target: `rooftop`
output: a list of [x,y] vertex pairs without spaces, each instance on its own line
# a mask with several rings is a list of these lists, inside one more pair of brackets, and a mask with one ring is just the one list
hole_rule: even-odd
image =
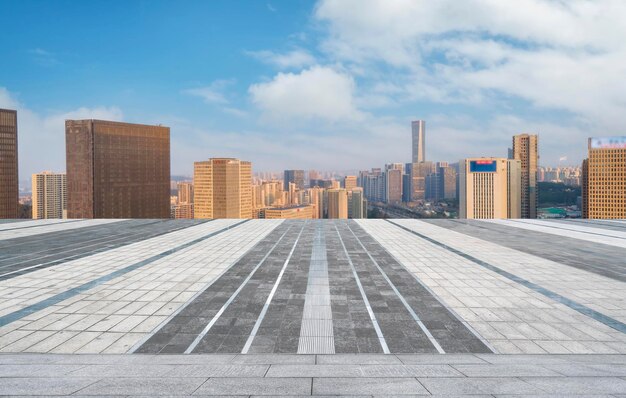
[[268,395],[514,394],[626,393],[626,326],[626,220],[393,220],[4,220],[0,228],[0,392],[18,395],[59,394],[149,395],[172,393],[210,395]]

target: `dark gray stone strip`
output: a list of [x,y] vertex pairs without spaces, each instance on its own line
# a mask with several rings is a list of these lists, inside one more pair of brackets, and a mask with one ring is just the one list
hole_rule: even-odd
[[[71,230],[69,234],[48,237],[44,242],[35,242],[23,241],[14,245],[5,241],[0,244],[0,248],[5,253],[0,261],[0,280],[4,280],[35,271],[124,246],[133,243],[176,231],[206,222],[206,220],[170,220],[148,221],[130,220],[116,223]],[[42,248],[42,250],[31,250],[34,248]]]
[[263,320],[248,351],[249,354],[256,353],[296,353],[298,346],[298,338],[301,328],[301,323],[304,307],[307,284],[307,277],[312,250],[315,223],[309,222],[303,230],[300,240],[279,285]]
[[513,228],[503,225],[477,220],[423,220],[423,221],[467,235],[486,240],[503,246],[553,261],[565,265],[580,269],[620,281],[626,282],[626,266],[624,259],[626,252],[623,248],[561,236],[518,228]]
[[590,219],[567,219],[559,220],[549,219],[545,219],[541,221],[546,221],[560,225],[574,225],[585,226],[609,230],[622,232],[626,232],[626,224],[622,224],[614,222],[600,220]]
[[[349,264],[355,281],[359,290],[359,292],[364,303],[369,317],[374,329],[376,336],[369,336],[369,337],[378,339],[378,342],[385,354],[389,354],[390,350],[382,331],[381,326],[377,318],[370,300],[361,280],[361,277],[348,251],[348,250],[339,230],[338,225],[335,225],[336,233]],[[369,295],[375,299],[379,299],[382,297],[373,296],[380,293],[376,290],[371,288],[372,286],[371,280],[366,280],[368,291],[369,289]]]
[[592,235],[612,238],[617,239],[626,240],[626,238],[612,235],[594,232],[578,230],[574,228],[567,228],[563,226],[539,224],[517,219],[508,219],[507,221],[520,224],[532,225],[540,227],[550,228],[557,229],[563,231],[577,232],[578,233]]
[[409,304],[401,292],[397,288],[375,258],[372,255],[351,228],[349,222],[346,225],[351,233],[355,237],[358,244],[368,256],[370,260],[375,266],[396,295],[404,306],[407,311],[415,321],[420,329],[423,331],[437,351],[441,354],[446,353],[422,321]]
[[389,220],[386,221],[429,242],[443,248],[472,262],[528,288],[570,308],[576,311],[623,333],[626,333],[626,324],[561,295],[551,291],[539,285],[529,281],[470,255],[406,227]]
[[391,282],[405,299],[408,304],[441,346],[446,353],[490,353],[494,351],[488,343],[459,316],[443,302],[424,284],[379,243],[373,236],[368,233],[356,222],[352,221],[350,225],[354,233],[366,248],[366,251],[386,274]]
[[248,278],[255,268],[263,264],[292,225],[291,223],[285,221],[278,226],[246,253],[190,303],[164,325],[134,352],[138,353],[149,354],[162,353],[184,353],[196,338],[218,313],[237,289]]
[[275,247],[263,263],[242,286],[241,290],[225,308],[222,313],[209,330],[204,329],[205,334],[198,342],[197,346],[188,352],[199,353],[241,353],[252,331],[264,308],[264,304],[271,293],[273,287],[294,247],[298,247],[298,239],[301,231],[306,227],[306,222],[302,220],[292,220],[286,223],[293,226],[283,241]]
[[[86,220],[82,219],[77,219],[75,220],[65,221],[53,222],[45,223],[38,225],[24,226],[20,226],[12,228],[4,228],[0,229],[0,232],[22,229],[38,228],[53,225],[63,224],[67,224],[84,221]],[[33,220],[28,220],[31,221],[35,221]]]
[[237,223],[208,234],[194,240],[178,246],[113,272],[81,285],[58,294],[34,304],[0,317],[0,327],[9,324],[26,316],[61,302],[109,281],[150,264],[155,261],[187,248],[212,237],[234,228],[250,220],[244,220]]
[[383,353],[382,348],[353,274],[352,270],[337,234],[334,221],[324,221],[324,230],[326,245],[326,255],[328,263],[330,298],[333,323],[333,333],[336,353]]

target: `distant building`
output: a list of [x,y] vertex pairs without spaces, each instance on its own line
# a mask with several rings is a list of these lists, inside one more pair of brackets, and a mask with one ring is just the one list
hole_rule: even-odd
[[32,191],[32,219],[58,219],[67,217],[67,197],[66,174],[62,173],[42,172],[44,173],[33,174],[31,179]]
[[348,219],[348,197],[346,189],[330,189],[327,191],[328,199],[328,219]]
[[357,187],[357,177],[355,176],[345,176],[344,181],[343,187],[348,191],[350,191]]
[[521,162],[521,218],[537,218],[538,191],[537,187],[538,155],[538,135],[520,134],[513,136],[512,158]]
[[18,218],[19,185],[18,176],[18,140],[17,111],[14,110],[0,109],[0,219],[13,219]]
[[194,219],[194,203],[179,203],[181,204],[172,205],[171,210],[171,218],[178,219]]
[[295,183],[296,189],[300,190],[304,189],[304,170],[284,170],[284,179],[283,181],[284,185],[283,189],[287,192],[289,191],[289,183]]
[[492,219],[519,218],[521,213],[521,165],[519,160],[513,160],[502,158],[470,158],[460,161],[460,195],[459,218],[478,219]]
[[67,213],[69,218],[170,218],[170,131],[169,127],[125,123],[96,120],[66,120]]
[[425,121],[422,120],[412,121],[412,163],[418,163],[426,161],[425,152]]
[[324,188],[331,188],[333,184],[333,180],[323,179],[311,179],[310,182],[310,186],[311,188],[315,187]]
[[438,183],[438,200],[447,199],[456,199],[457,183],[457,173],[454,167],[448,166],[442,166],[437,169]]
[[199,219],[226,218],[236,218],[247,219],[252,218],[252,166],[250,162],[232,158],[213,158],[206,161],[194,162],[194,218]]
[[177,200],[178,204],[193,204],[193,182],[179,182],[177,185]]
[[403,179],[402,174],[402,170],[395,168],[390,168],[385,171],[385,202],[389,204],[398,204],[402,202]]
[[313,205],[293,205],[284,207],[268,208],[264,209],[264,219],[313,219]]
[[355,188],[348,192],[348,218],[355,219],[367,218],[367,201],[364,196],[363,188],[359,187],[355,187]]
[[405,193],[403,199],[406,202],[414,202],[426,199],[426,176],[435,173],[435,165],[431,162],[421,162],[419,163],[409,163],[405,164],[405,173],[407,176],[405,179],[408,184],[404,188]]
[[588,138],[588,158],[583,163],[583,181],[582,188],[583,218],[596,219],[626,219],[626,136],[619,137]]

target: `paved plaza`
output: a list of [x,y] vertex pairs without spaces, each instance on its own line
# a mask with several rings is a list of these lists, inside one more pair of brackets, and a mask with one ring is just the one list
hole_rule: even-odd
[[69,220],[7,221],[0,223],[0,395],[210,395],[233,396],[268,395],[298,396],[313,395],[380,396],[400,395],[549,396],[626,396],[626,220],[392,220]]

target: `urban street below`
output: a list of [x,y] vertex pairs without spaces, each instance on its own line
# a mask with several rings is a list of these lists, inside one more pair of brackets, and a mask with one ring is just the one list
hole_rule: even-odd
[[253,220],[225,219],[217,220],[5,220],[0,227],[0,395],[291,395],[344,395],[348,396],[445,395],[506,396],[510,395],[617,396],[626,393],[626,266],[626,221],[560,220]]

